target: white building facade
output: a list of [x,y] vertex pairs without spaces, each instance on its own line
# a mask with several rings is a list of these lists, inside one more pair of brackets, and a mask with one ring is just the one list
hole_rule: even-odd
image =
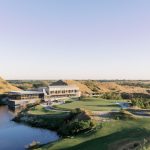
[[50,99],[59,99],[68,97],[73,98],[79,98],[81,95],[81,93],[78,87],[73,85],[58,85],[60,86],[54,85],[56,86],[49,86],[46,91],[47,94]]
[[81,93],[78,87],[74,85],[69,85],[64,82],[60,80],[56,82],[47,87],[40,87],[34,91],[13,91],[8,93],[8,105],[12,107],[14,107],[23,106],[28,104],[37,102],[38,101],[51,101],[64,99],[65,100],[67,98],[80,98],[81,94]]

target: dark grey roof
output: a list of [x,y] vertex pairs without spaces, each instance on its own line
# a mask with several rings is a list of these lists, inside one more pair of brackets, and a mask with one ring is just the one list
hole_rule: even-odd
[[68,84],[62,80],[57,80],[59,81],[54,82],[48,86],[65,86],[66,85],[67,87]]
[[16,95],[21,95],[28,94],[26,95],[31,94],[43,94],[43,92],[35,91],[12,91],[7,94],[13,95],[15,94]]

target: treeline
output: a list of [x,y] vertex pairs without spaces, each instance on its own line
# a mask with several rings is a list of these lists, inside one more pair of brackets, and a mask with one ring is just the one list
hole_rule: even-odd
[[139,93],[122,93],[112,92],[109,92],[101,94],[101,96],[100,97],[104,99],[111,99],[109,100],[113,99],[117,100],[124,99],[136,99],[141,98],[150,99],[150,95],[149,94]]
[[150,83],[139,82],[135,83],[137,82],[121,82],[118,84],[122,85],[131,86],[145,88],[150,88]]

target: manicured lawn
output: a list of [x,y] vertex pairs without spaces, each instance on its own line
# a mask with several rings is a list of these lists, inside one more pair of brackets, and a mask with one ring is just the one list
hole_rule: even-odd
[[[101,127],[95,131],[93,131],[88,133],[84,133],[73,137],[60,139],[59,141],[45,145],[37,150],[116,150],[116,147],[124,145],[125,142],[137,142],[144,140],[145,138],[149,138],[150,140],[150,119],[142,118],[144,119],[126,120],[114,120],[110,122],[98,123]],[[81,108],[88,109],[93,111],[96,110],[100,111],[105,110],[118,110],[121,108],[118,106],[114,104],[120,101],[116,100],[105,100],[97,98],[88,98],[79,101],[75,101],[61,105],[57,105],[58,108],[63,109],[68,109]],[[55,113],[50,111],[46,112],[45,111],[41,106],[37,106],[36,110],[31,110],[32,113],[43,114],[41,113],[50,114],[54,117],[56,115],[52,113]],[[59,115],[63,112],[59,111],[58,112],[54,112],[57,113]]]
[[33,108],[28,111],[29,114],[40,115],[63,115],[64,114],[65,116],[66,112],[58,111],[60,110],[57,111],[47,110],[43,107],[41,105],[37,105],[37,106]]
[[[114,121],[110,123],[104,123],[102,128],[98,129],[96,132],[92,133],[85,133],[79,136],[74,137],[70,138],[63,139],[58,141],[51,144],[46,145],[42,148],[39,148],[39,150],[108,150],[106,149],[115,150],[117,149],[113,149],[114,145],[116,146],[114,143],[125,140],[134,141],[138,140],[142,140],[145,138],[150,137],[150,128],[149,123],[150,125],[150,119],[139,119],[141,120],[127,121]],[[119,146],[122,145],[120,142]]]
[[68,103],[60,105],[54,106],[60,109],[71,110],[69,109],[81,108],[94,111],[104,111],[117,110],[121,109],[119,108],[121,107],[115,104],[117,102],[124,101],[126,100],[106,100],[99,98],[86,98],[81,100],[70,102],[72,103]]

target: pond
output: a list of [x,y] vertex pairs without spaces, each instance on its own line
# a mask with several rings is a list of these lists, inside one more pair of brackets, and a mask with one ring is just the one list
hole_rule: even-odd
[[13,122],[12,120],[14,116],[14,113],[9,110],[7,106],[0,106],[0,150],[24,150],[26,146],[34,141],[37,141],[41,143],[39,144],[44,144],[50,142],[58,140],[59,137],[56,132],[55,132],[48,130],[38,128],[34,128],[26,125]]

